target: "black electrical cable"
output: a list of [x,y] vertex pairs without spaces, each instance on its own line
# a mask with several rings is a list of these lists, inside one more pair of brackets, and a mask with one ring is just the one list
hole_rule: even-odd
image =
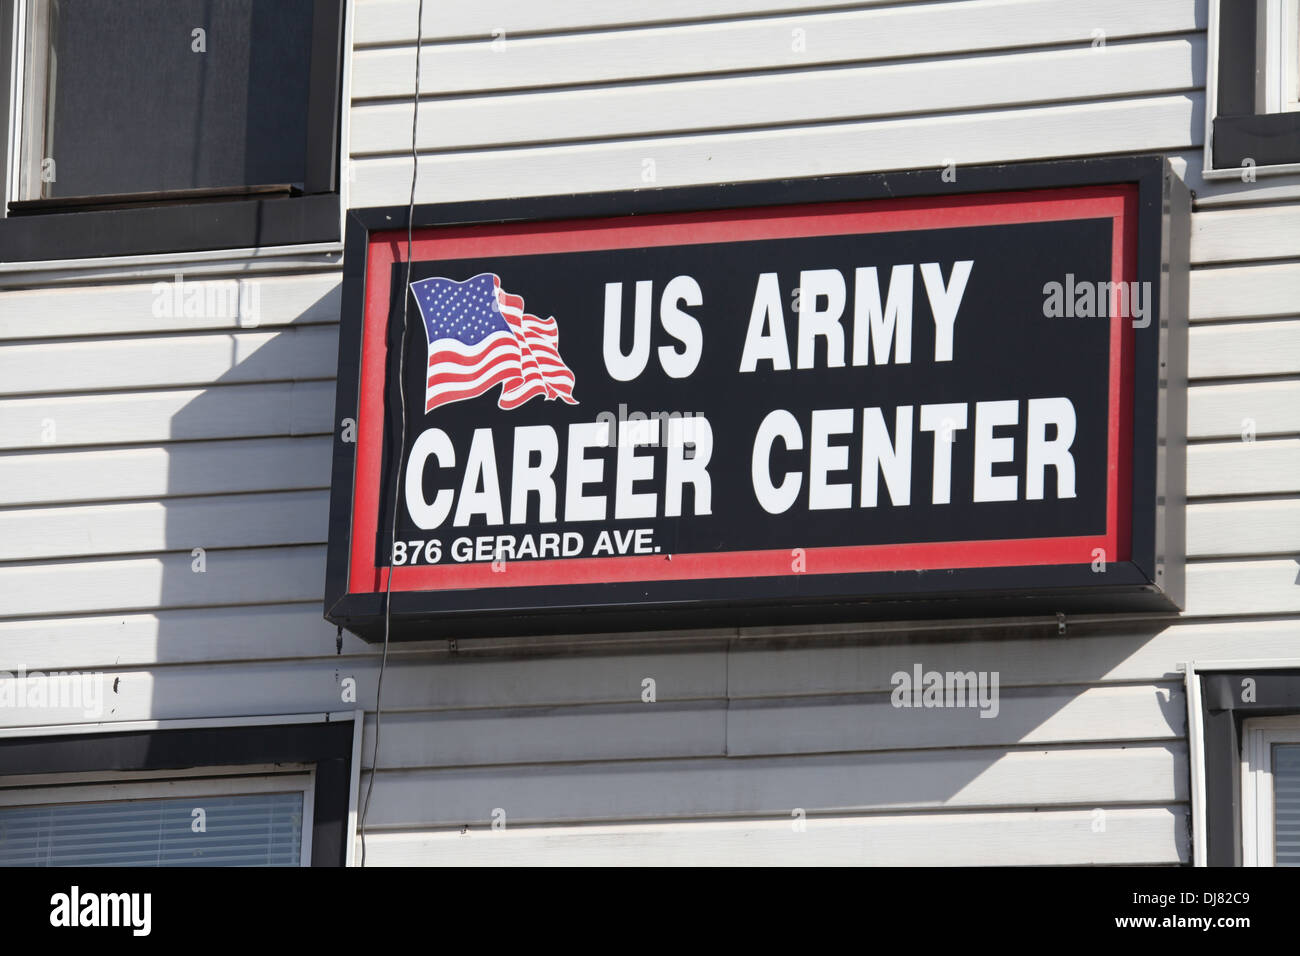
[[407,221],[408,230],[405,278],[403,286],[402,321],[398,347],[398,404],[400,419],[400,438],[391,460],[394,464],[394,488],[391,500],[392,516],[387,580],[385,590],[385,619],[383,651],[376,692],[375,720],[375,737],[369,778],[359,826],[362,845],[361,867],[365,867],[366,857],[365,827],[375,778],[377,771],[380,740],[382,687],[389,652],[391,608],[391,589],[393,573],[393,544],[396,539],[397,505],[400,488],[401,463],[406,433],[406,409],[404,391],[404,375],[408,308],[411,280],[414,212],[418,170],[417,131],[420,87],[420,61],[422,42],[423,0],[419,0],[417,15],[417,33],[415,51],[415,74],[411,139],[412,172]]

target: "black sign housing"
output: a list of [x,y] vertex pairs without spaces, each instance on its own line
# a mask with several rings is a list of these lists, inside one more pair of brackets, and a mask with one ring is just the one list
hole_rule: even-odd
[[[1188,194],[1161,159],[1141,158],[960,169],[953,183],[934,171],[416,207],[408,262],[406,208],[352,210],[347,235],[325,616],[369,639],[383,639],[386,599],[394,638],[418,638],[999,613],[1176,608],[1181,602]],[[536,395],[507,408],[532,380]]]

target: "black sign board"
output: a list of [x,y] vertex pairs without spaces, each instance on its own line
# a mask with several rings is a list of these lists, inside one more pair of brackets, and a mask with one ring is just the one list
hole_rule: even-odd
[[382,638],[387,600],[393,636],[404,638],[904,616],[1178,606],[1181,574],[1181,443],[1185,402],[1186,193],[1159,158],[957,170],[956,182],[935,171],[416,208],[409,235],[406,208],[349,213],[325,616],[371,639]]

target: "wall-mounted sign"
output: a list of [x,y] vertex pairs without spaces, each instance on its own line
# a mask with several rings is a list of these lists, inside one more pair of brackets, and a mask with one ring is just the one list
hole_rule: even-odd
[[326,615],[369,638],[382,637],[384,604],[391,591],[392,634],[403,638],[868,616],[973,613],[999,606],[1048,610],[1177,604],[1182,545],[1164,506],[1182,495],[1163,440],[1181,430],[1182,377],[1186,216],[1175,209],[1179,187],[1159,160],[1103,161],[962,170],[954,183],[933,172],[417,208],[409,245],[405,209],[352,211],[347,241]]

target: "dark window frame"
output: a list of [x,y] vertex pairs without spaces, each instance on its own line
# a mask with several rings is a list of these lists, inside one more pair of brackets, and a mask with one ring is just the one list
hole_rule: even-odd
[[[314,0],[309,112],[307,119],[307,170],[305,195],[243,196],[224,200],[191,196],[168,201],[165,196],[151,196],[147,204],[116,208],[0,215],[0,263],[9,263],[248,248],[341,241],[341,198],[338,191],[342,77],[344,49],[344,0]],[[11,64],[12,29],[15,0],[0,0],[0,64]],[[0,116],[8,123],[9,68],[0,79]]]
[[1217,30],[1217,92],[1212,129],[1212,170],[1239,170],[1248,158],[1256,169],[1300,163],[1300,112],[1256,113],[1256,73],[1260,68],[1258,42],[1258,3],[1254,0],[1221,0]]
[[311,866],[340,867],[346,865],[348,842],[354,720],[348,719],[302,724],[281,724],[60,735],[0,739],[0,776],[152,770],[188,770],[197,768],[286,763],[312,764],[315,768]]
[[[1300,715],[1300,670],[1295,669],[1235,670],[1199,672],[1204,760],[1206,866],[1241,866],[1243,857],[1241,790],[1241,765],[1244,723],[1252,718]],[[1254,701],[1241,701],[1241,681],[1248,678],[1254,681]]]

